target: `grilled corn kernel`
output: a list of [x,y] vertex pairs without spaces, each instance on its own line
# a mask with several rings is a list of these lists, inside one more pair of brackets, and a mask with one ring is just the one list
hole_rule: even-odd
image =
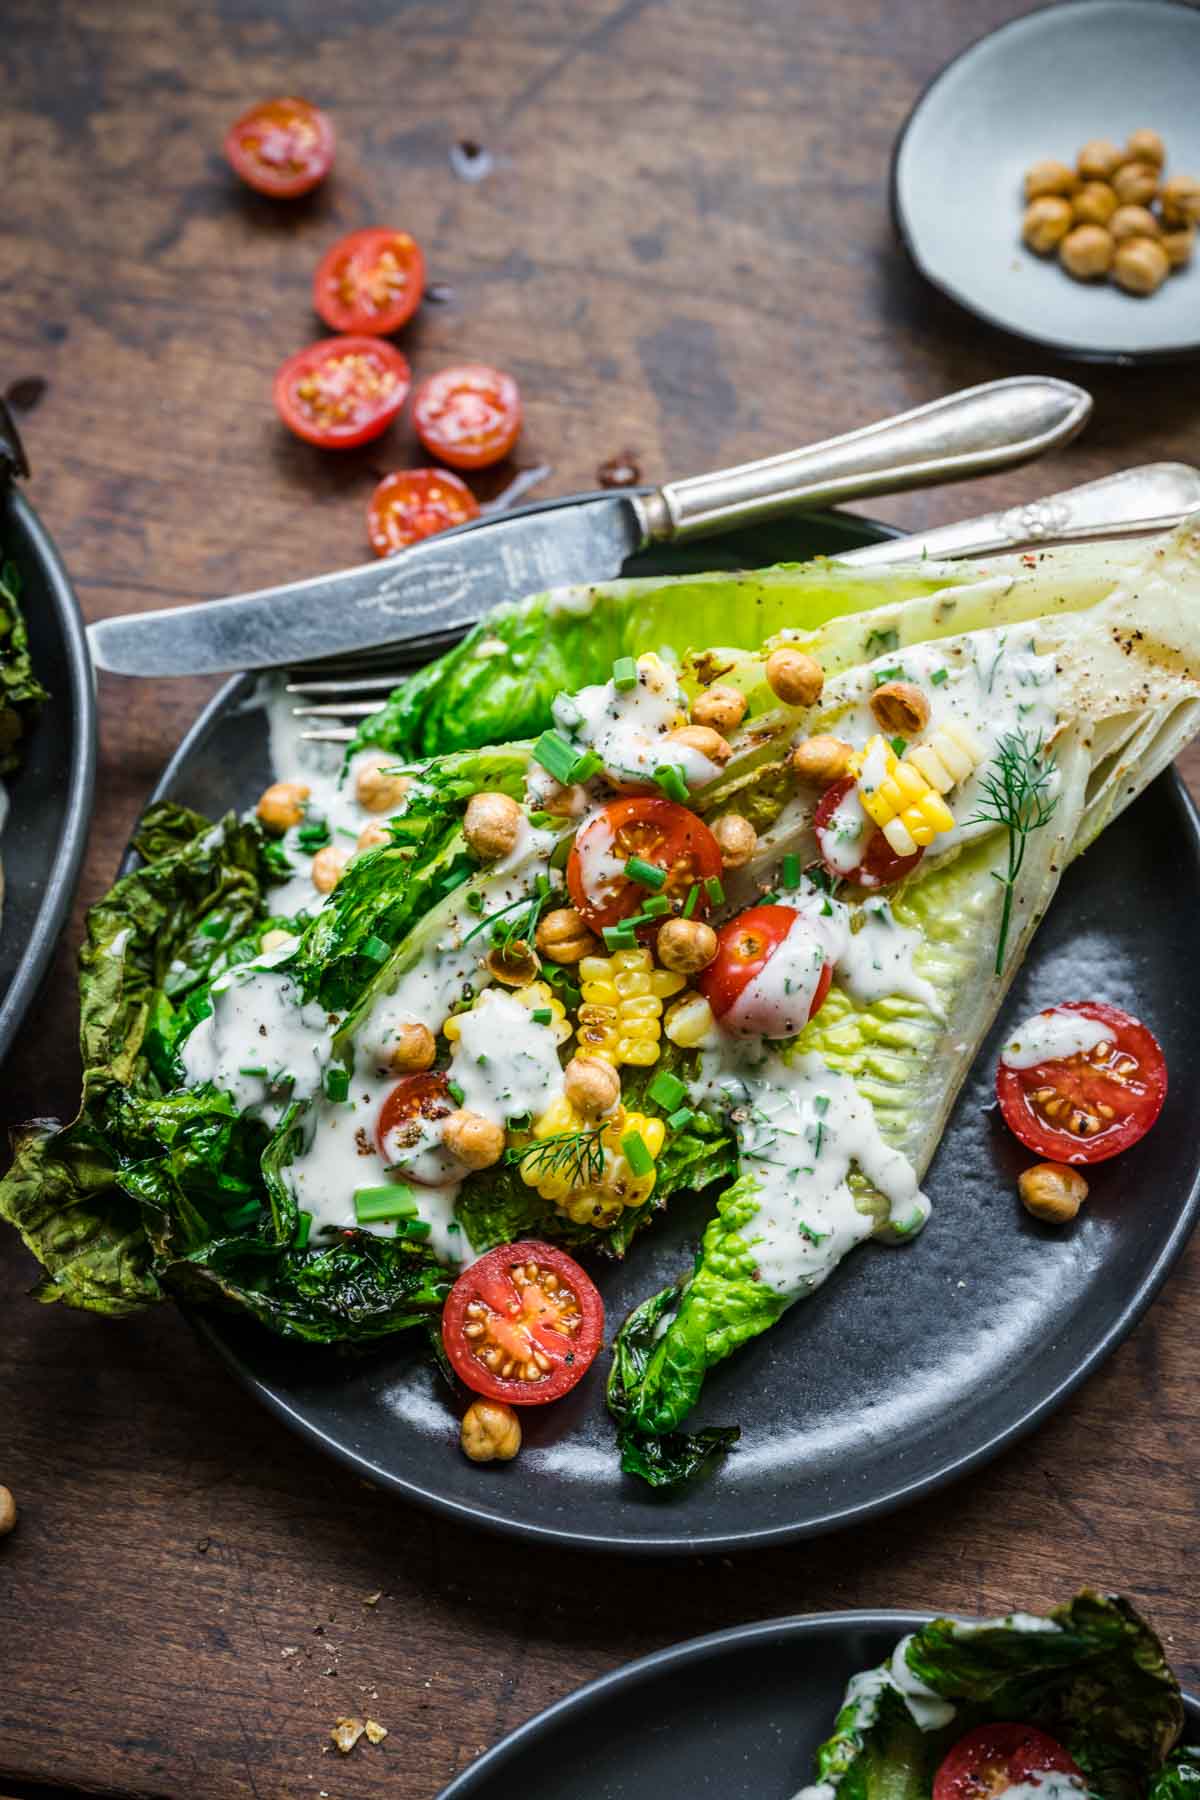
[[[897,855],[910,855],[932,843],[936,835],[953,829],[954,818],[941,796],[982,762],[985,752],[969,725],[951,720],[934,732],[927,742],[910,750],[900,759],[882,737],[876,735],[851,760],[850,768],[858,783],[859,798],[865,812],[882,831]],[[864,785],[863,776],[870,771],[870,781]]]
[[664,1023],[665,1034],[671,1042],[682,1048],[694,1048],[704,1040],[714,1027],[714,1018],[708,1001],[700,994],[686,991],[668,1010]]
[[650,950],[640,946],[605,957],[586,957],[580,961],[581,995],[577,1041],[581,1052],[600,1057],[616,1065],[649,1066],[658,1059],[663,999],[681,990],[685,978],[655,968]]

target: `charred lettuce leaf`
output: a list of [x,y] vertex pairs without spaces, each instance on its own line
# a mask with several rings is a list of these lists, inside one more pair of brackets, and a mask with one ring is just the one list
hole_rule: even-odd
[[654,1489],[671,1489],[689,1481],[719,1460],[741,1435],[738,1427],[705,1427],[690,1433],[676,1430],[649,1433],[641,1426],[638,1410],[649,1368],[655,1356],[660,1336],[677,1315],[680,1287],[667,1288],[644,1302],[625,1320],[614,1348],[606,1398],[617,1426],[621,1468],[627,1474],[636,1475]]
[[1085,1590],[1042,1620],[1019,1614],[979,1623],[937,1619],[907,1638],[896,1653],[928,1694],[953,1704],[953,1720],[935,1729],[921,1729],[894,1681],[892,1660],[852,1681],[833,1733],[816,1754],[816,1779],[831,1785],[840,1800],[927,1800],[939,1762],[959,1739],[978,1726],[1003,1719],[1036,1725],[1063,1744],[1085,1775],[1090,1793],[1104,1800],[1187,1800],[1200,1789],[1195,1754],[1165,1763],[1182,1730],[1184,1714],[1179,1688],[1154,1632],[1126,1599]]
[[20,581],[15,565],[5,562],[0,568],[0,776],[11,772],[19,765],[22,742],[36,713],[48,696],[33,669],[28,647],[27,630],[18,600]]

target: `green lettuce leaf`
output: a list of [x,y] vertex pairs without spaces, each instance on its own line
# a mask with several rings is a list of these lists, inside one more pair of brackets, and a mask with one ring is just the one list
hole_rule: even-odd
[[1150,1800],[1197,1800],[1200,1795],[1200,1748],[1190,1744],[1177,1750],[1166,1762],[1150,1787]]
[[29,652],[27,629],[19,604],[20,578],[15,565],[5,562],[0,568],[0,776],[12,771],[19,765],[22,740],[27,734],[33,718],[48,696],[34,671]]

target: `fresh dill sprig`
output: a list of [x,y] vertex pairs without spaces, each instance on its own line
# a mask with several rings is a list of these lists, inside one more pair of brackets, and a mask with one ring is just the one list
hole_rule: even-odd
[[561,1176],[574,1188],[599,1183],[604,1173],[605,1153],[603,1142],[604,1126],[594,1128],[556,1133],[507,1152],[508,1161],[530,1165],[539,1177]]
[[1009,934],[1015,885],[1021,871],[1030,833],[1048,824],[1056,808],[1058,796],[1048,793],[1053,771],[1046,758],[1041,734],[1032,739],[1021,731],[1004,735],[998,743],[995,769],[980,780],[981,805],[966,823],[986,823],[1002,825],[1008,832],[1007,870],[991,872],[1005,889],[994,970],[997,976],[1002,973]]

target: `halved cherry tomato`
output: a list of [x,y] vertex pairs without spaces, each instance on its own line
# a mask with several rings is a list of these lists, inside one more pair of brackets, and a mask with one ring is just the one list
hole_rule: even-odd
[[227,133],[224,146],[226,157],[237,174],[252,188],[265,195],[282,198],[298,197],[314,189],[328,173],[334,157],[335,137],[330,117],[305,100],[294,97],[280,97],[259,103],[239,118]]
[[405,231],[371,228],[348,234],[331,247],[319,264],[314,278],[313,301],[315,310],[334,332],[379,335],[394,332],[414,314],[423,294],[425,276],[424,259],[417,242]]
[[385,477],[375,489],[368,507],[368,536],[376,556],[387,557],[421,539],[474,519],[479,515],[479,503],[461,478],[449,471],[434,469],[399,470]]
[[447,1075],[437,1072],[409,1074],[401,1078],[383,1101],[376,1124],[376,1142],[381,1154],[388,1163],[396,1161],[396,1149],[415,1146],[419,1140],[422,1120],[435,1120],[447,1116],[453,1109]]
[[381,434],[400,411],[409,390],[411,371],[405,358],[391,345],[369,336],[342,336],[320,340],[289,358],[277,372],[274,385],[274,401],[284,423],[299,437],[321,448],[354,448]]
[[542,1242],[530,1240],[496,1247],[460,1274],[445,1303],[442,1323],[444,1347],[457,1374],[474,1392],[515,1405],[538,1405],[558,1398],[579,1383],[601,1347],[605,1312],[599,1292],[584,1270],[565,1252]]
[[1107,1036],[1091,1050],[1018,1070],[1000,1062],[996,1078],[997,1095],[1006,1124],[1024,1145],[1040,1157],[1070,1165],[1103,1161],[1136,1143],[1158,1119],[1168,1090],[1164,1052],[1147,1026],[1118,1008],[1099,1002],[1068,1002],[1047,1011],[1077,1013],[1104,1025]]
[[[566,873],[571,900],[590,926],[600,930],[638,912],[651,892],[625,875],[622,866],[632,856],[668,872],[661,892],[674,901],[684,902],[691,887],[721,874],[722,856],[713,834],[697,815],[673,801],[655,797],[630,796],[609,803],[591,817],[578,834],[569,855]],[[692,916],[708,911],[702,884]]]
[[826,843],[833,815],[854,786],[853,777],[848,776],[828,787],[814,813],[814,830],[825,865],[832,874],[866,888],[879,888],[899,881],[916,867],[924,853],[922,848],[907,856],[898,855],[891,847],[882,831],[873,827],[864,854],[859,863],[849,870],[842,867]]
[[412,417],[417,436],[430,454],[456,468],[478,469],[499,461],[513,449],[522,425],[522,406],[518,387],[512,376],[485,365],[463,365],[442,370],[420,382],[414,394]]
[[1000,1722],[982,1726],[966,1734],[949,1752],[937,1770],[933,1784],[933,1800],[996,1800],[1008,1789],[1052,1771],[1078,1777],[1082,1786],[1083,1773],[1059,1741],[1033,1726],[1014,1722]]
[[[726,922],[719,932],[717,956],[697,980],[697,985],[708,1000],[715,1017],[720,1018],[730,1012],[751,982],[757,977],[788,936],[799,914],[788,905],[768,904],[749,909]],[[827,958],[819,976],[807,1017],[812,1018],[824,1003],[832,978],[832,964]]]

